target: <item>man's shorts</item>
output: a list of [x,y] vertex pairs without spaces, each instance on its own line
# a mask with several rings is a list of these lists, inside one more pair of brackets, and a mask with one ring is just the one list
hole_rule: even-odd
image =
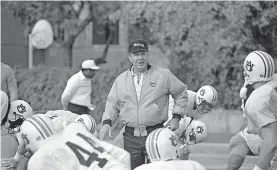
[[254,156],[254,155],[250,150],[244,138],[238,134],[236,134],[236,135],[232,137],[229,143],[229,147],[230,155],[238,155],[244,158],[245,158],[247,154],[248,155]]

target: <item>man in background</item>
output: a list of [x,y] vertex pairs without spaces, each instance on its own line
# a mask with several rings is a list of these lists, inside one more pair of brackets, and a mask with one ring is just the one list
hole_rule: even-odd
[[8,95],[10,102],[14,101],[18,99],[17,84],[17,82],[13,71],[11,67],[8,65],[1,62],[1,90],[5,92]]
[[91,81],[93,77],[94,77],[96,72],[96,71],[101,68],[96,65],[94,60],[85,60],[82,64],[81,69],[78,73],[74,74],[68,81],[64,91],[61,98],[61,102],[64,110],[68,110],[72,112],[80,115],[85,114],[89,114],[89,110],[94,110],[95,106],[91,103]]

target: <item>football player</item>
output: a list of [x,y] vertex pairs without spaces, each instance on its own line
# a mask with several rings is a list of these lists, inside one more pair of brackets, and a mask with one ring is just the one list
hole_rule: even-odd
[[[253,170],[264,170],[268,169],[272,170],[277,168],[276,161],[271,166],[270,163],[276,150],[277,146],[277,124],[276,120],[277,114],[277,95],[276,91],[272,86],[266,83],[272,80],[275,70],[274,60],[270,55],[265,52],[261,51],[253,51],[245,58],[243,66],[244,70],[244,86],[241,91],[241,96],[243,99],[243,112],[246,117],[247,121],[247,132],[251,134],[259,135],[262,139],[262,143],[260,147],[258,160]],[[254,90],[250,95],[246,102],[245,102],[247,90],[246,85],[250,85]]]
[[156,170],[161,170],[166,169],[175,170],[179,170],[183,169],[188,170],[205,170],[207,169],[197,162],[190,160],[179,160],[180,153],[179,152],[180,144],[177,135],[169,129],[167,128],[159,128],[150,133],[147,138],[146,143],[146,151],[151,163],[142,165],[134,169],[137,170],[149,170],[147,169]]
[[68,125],[74,122],[79,122],[84,123],[84,124],[92,134],[94,134],[96,130],[96,123],[93,117],[87,114],[80,115],[73,113],[69,111],[61,110],[50,110],[45,113],[45,115],[51,118],[54,123],[55,129],[56,131],[60,132]]
[[[254,156],[259,156],[261,145],[262,147],[262,140],[259,135],[251,134],[248,132],[248,128],[247,127],[245,128],[234,136],[232,137],[229,143],[229,147],[230,153],[227,170],[238,170],[242,165],[247,155]],[[265,84],[269,85],[274,88],[277,88],[277,74],[274,74],[273,78],[274,79]],[[249,86],[248,84],[247,88],[247,92],[244,103],[245,103],[250,95],[253,91],[254,89]],[[274,157],[274,161],[277,157],[277,152],[276,151]],[[245,106],[241,107],[244,108],[244,107]]]
[[[1,91],[1,105],[3,101],[3,108],[6,108],[2,110],[1,111],[1,116],[2,120],[1,127],[1,157],[2,155],[1,164],[1,168],[6,169],[13,168],[11,167],[16,167],[21,157],[22,152],[16,152],[24,149],[19,147],[21,142],[19,137],[18,139],[18,135],[21,129],[21,126],[23,122],[26,118],[31,117],[34,113],[30,105],[26,102],[22,100],[16,100],[11,103],[7,102],[9,101],[7,97],[2,98],[3,93]],[[23,159],[22,166],[26,163]],[[12,158],[10,157],[15,156]]]
[[77,170],[75,169],[82,170],[90,169],[88,170],[112,169],[119,170],[130,169],[130,157],[129,153],[120,148],[99,140],[87,130],[83,123],[77,122],[69,124],[62,132],[58,133],[55,130],[53,122],[49,117],[42,114],[37,114],[26,120],[22,126],[21,137],[24,142],[26,149],[30,151],[33,155],[30,159],[28,165],[28,170]]
[[[71,123],[76,122],[78,122],[83,123],[88,130],[89,131],[93,134],[95,133],[96,127],[96,123],[94,119],[89,115],[85,114],[86,115],[78,115],[69,111],[61,110],[50,110],[44,113],[44,114],[50,118],[53,122],[55,131],[57,132],[61,132],[65,127]],[[19,142],[19,144],[16,155],[13,157],[3,160],[3,166],[8,167],[17,167],[19,162],[22,157],[23,154],[26,153],[26,149],[23,142]],[[41,112],[37,112],[38,115]]]

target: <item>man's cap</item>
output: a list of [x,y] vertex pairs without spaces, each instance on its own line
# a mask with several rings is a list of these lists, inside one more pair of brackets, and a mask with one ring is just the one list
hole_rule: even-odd
[[148,51],[148,45],[146,41],[144,40],[139,39],[137,40],[132,41],[129,45],[129,52],[133,53],[141,51]]
[[100,67],[96,65],[95,61],[93,60],[85,60],[82,64],[82,69],[89,69],[96,70],[100,69]]

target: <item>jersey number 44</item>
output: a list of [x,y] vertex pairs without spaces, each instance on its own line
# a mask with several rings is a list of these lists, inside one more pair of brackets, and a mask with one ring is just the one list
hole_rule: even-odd
[[[99,167],[102,168],[105,166],[108,161],[107,159],[103,158],[99,158],[99,157],[98,153],[88,151],[80,146],[74,143],[70,142],[66,142],[66,145],[74,152],[78,159],[81,165],[88,167],[90,167],[92,163],[96,161],[97,162]],[[88,137],[80,133],[77,133],[77,136],[81,138],[85,141],[93,148],[99,152],[102,153],[105,151],[103,147],[99,146],[96,146],[96,145],[95,141],[94,141]],[[88,158],[86,160],[82,154],[83,153],[89,155],[88,156]]]

